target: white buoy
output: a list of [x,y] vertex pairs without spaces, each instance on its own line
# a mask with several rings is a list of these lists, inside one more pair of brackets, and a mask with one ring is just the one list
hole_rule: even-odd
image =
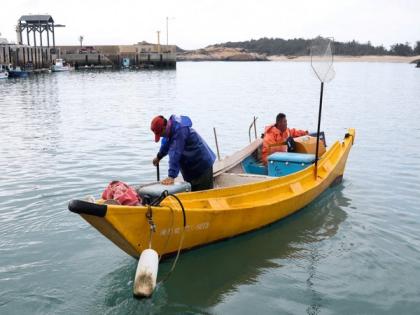
[[158,253],[152,249],[147,249],[142,252],[140,257],[136,271],[133,289],[133,294],[137,297],[150,297],[155,289],[158,270],[158,265],[159,261],[158,257]]

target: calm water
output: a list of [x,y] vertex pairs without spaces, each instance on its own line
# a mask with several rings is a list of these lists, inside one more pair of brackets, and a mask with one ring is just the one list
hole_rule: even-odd
[[[157,114],[183,113],[190,115],[197,130],[214,146],[212,127],[217,128],[222,156],[230,154],[248,143],[248,127],[254,115],[258,117],[259,132],[281,111],[287,113],[290,126],[315,131],[319,86],[307,63],[179,63],[176,71],[69,73],[39,75],[29,79],[0,81],[0,314],[119,314],[142,313],[265,314],[276,313],[305,314],[413,314],[420,311],[420,70],[411,65],[376,63],[335,63],[336,79],[326,86],[323,117],[323,126],[329,143],[342,138],[347,127],[356,127],[356,142],[349,158],[343,183],[327,191],[315,202],[297,214],[259,231],[183,254],[172,277],[157,290],[152,299],[140,301],[132,299],[132,281],[137,263],[77,216],[67,210],[68,200],[90,194],[98,196],[110,180],[117,179],[132,183],[154,180],[155,174],[151,162],[158,148],[149,129],[150,119]],[[161,274],[168,270],[172,261],[160,265]]]

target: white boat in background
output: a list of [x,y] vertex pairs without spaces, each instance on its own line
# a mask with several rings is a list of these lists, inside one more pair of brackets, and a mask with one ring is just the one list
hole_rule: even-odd
[[64,65],[64,60],[62,59],[56,59],[54,65],[52,65],[51,70],[53,72],[60,72],[69,71],[73,69],[68,65]]
[[7,71],[6,67],[0,64],[0,79],[7,79],[9,75],[8,71]]

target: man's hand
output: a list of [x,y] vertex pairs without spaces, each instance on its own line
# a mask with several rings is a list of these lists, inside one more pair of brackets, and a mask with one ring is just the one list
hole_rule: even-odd
[[166,185],[170,185],[174,184],[174,178],[169,177],[165,178],[165,179],[161,181],[161,184]]
[[160,161],[158,157],[155,157],[153,160],[153,165],[156,166],[158,165]]

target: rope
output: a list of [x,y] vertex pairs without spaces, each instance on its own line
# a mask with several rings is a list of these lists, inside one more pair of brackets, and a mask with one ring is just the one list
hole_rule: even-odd
[[[150,226],[150,233],[149,248],[151,248],[152,240],[152,235],[156,230],[156,226],[153,221],[153,217],[152,206],[159,206],[162,201],[169,196],[173,197],[179,204],[181,208],[183,216],[183,227],[181,237],[178,248],[176,256],[171,268],[167,274],[163,277],[164,278],[157,283],[160,284],[166,281],[175,269],[181,251],[185,233],[186,223],[186,216],[185,209],[180,199],[175,195],[171,194],[170,195],[166,189],[157,200],[148,205],[148,209],[146,213],[146,217]],[[174,210],[170,207],[172,214],[172,226],[170,231],[173,232],[174,222]],[[168,237],[164,248],[166,248],[168,244],[171,233],[168,233]],[[159,256],[159,263],[162,257],[163,256]]]
[[150,248],[152,247],[152,240],[153,232],[157,231],[156,230],[156,226],[153,221],[153,216],[152,209],[150,205],[148,205],[148,210],[146,213],[146,217],[148,221],[150,228],[149,249]]
[[[171,227],[170,231],[173,231],[174,225],[174,211],[172,207],[168,206],[171,211]],[[171,233],[167,233],[167,236],[165,244],[163,248],[163,252],[165,252],[167,247],[169,243],[169,238],[170,240]],[[161,254],[159,258],[159,264],[163,256]]]
[[166,281],[170,276],[174,270],[178,261],[182,246],[184,239],[186,223],[186,216],[184,207],[182,203],[178,197],[172,194],[167,194],[167,196],[170,196],[176,199],[180,205],[182,210],[183,216],[183,228],[179,245],[175,259],[169,272],[160,280],[158,284],[160,284]]

